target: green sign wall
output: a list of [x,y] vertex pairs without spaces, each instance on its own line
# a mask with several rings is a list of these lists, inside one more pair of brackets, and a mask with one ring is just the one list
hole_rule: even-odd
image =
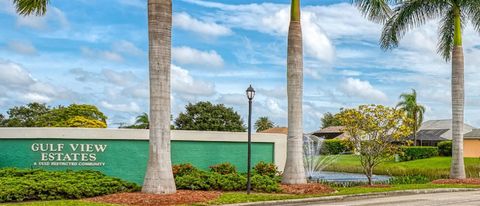
[[[5,167],[30,168],[39,168],[53,170],[63,170],[67,169],[78,170],[90,169],[100,171],[108,175],[117,177],[127,180],[142,184],[148,158],[148,140],[119,140],[75,139],[43,139],[0,139],[0,168]],[[224,162],[229,162],[235,165],[239,171],[246,172],[247,148],[247,143],[243,142],[186,141],[173,140],[171,145],[172,159],[173,164],[186,163],[190,163],[201,169],[208,170],[208,166]],[[274,143],[252,143],[252,161],[255,165],[258,161],[274,162]]]

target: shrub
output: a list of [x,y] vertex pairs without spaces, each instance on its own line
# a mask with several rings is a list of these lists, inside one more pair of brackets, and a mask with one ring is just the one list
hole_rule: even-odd
[[321,150],[322,154],[332,155],[339,154],[346,152],[352,151],[353,146],[352,146],[350,142],[346,140],[335,139],[332,139],[328,140],[324,140],[322,146]]
[[443,142],[439,142],[437,146],[439,151],[439,155],[442,156],[452,156],[452,141],[441,141]]
[[122,192],[131,192],[140,190],[139,186],[133,183],[127,182],[113,177],[109,177],[97,171],[49,171],[39,170],[17,169],[8,168],[10,169],[0,169],[0,202],[20,201],[41,200],[77,199]]
[[218,173],[223,175],[230,174],[236,174],[237,172],[236,167],[230,163],[226,162],[227,163],[222,163],[214,165],[209,167],[211,172],[213,172]]
[[400,147],[400,159],[403,161],[408,161],[412,160],[429,158],[431,157],[438,156],[439,152],[437,147],[421,146],[413,146],[407,147],[403,146],[405,147]]
[[257,175],[253,175],[251,179],[251,184],[254,191],[263,192],[280,192],[281,190],[278,180],[275,178],[274,178],[267,176]]
[[176,186],[178,189],[182,189],[201,190],[208,190],[211,188],[210,185],[205,182],[205,178],[203,176],[193,175],[186,175],[182,176],[176,176],[175,179]]
[[425,176],[421,175],[415,175],[411,176],[402,176],[392,177],[389,181],[390,184],[423,184],[431,182],[431,179]]
[[183,164],[173,165],[172,169],[175,177],[179,176],[183,176],[191,174],[194,174],[199,172],[199,170],[191,164],[190,163],[187,163]]
[[275,177],[280,174],[280,172],[275,164],[271,163],[266,163],[262,161],[255,165],[253,169],[255,174],[263,176]]

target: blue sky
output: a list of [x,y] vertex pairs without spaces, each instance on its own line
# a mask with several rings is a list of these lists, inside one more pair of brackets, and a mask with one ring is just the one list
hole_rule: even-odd
[[[46,17],[19,17],[15,13],[10,0],[0,0],[0,23],[2,27],[0,39],[0,108],[3,113],[11,106],[37,101],[52,105],[76,103],[94,104],[107,114],[110,127],[116,127],[118,123],[131,123],[138,114],[148,111],[148,81],[146,0],[104,0],[100,1],[78,0],[64,1],[52,0]],[[303,0],[302,5],[305,62],[304,67],[304,126],[306,132],[315,131],[320,125],[320,119],[325,112],[336,112],[343,107],[352,107],[362,104],[382,104],[394,106],[400,94],[414,88],[419,92],[419,102],[427,107],[426,119],[450,119],[450,63],[444,61],[436,54],[437,24],[435,20],[407,34],[397,49],[385,52],[379,49],[378,40],[382,26],[367,21],[347,1],[329,0]],[[223,0],[219,1],[187,0],[173,0],[174,13],[172,77],[172,112],[175,117],[187,103],[206,100],[234,107],[245,119],[248,106],[244,92],[250,83],[257,90],[253,117],[268,116],[278,125],[286,126],[286,37],[288,26],[288,1]],[[480,76],[478,70],[480,50],[480,36],[469,26],[465,29],[466,83],[466,122],[476,126],[480,126],[479,107],[480,84],[477,80]]]

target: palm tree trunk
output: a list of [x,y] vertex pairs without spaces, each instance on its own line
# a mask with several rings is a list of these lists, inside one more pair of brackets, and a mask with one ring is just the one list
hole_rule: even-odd
[[302,32],[300,18],[300,0],[292,0],[291,17],[288,35],[287,77],[288,109],[288,126],[287,149],[287,158],[282,180],[283,184],[301,184],[306,183],[305,171],[303,161],[303,129],[302,125],[303,117],[302,103],[303,93],[303,57]]
[[452,139],[453,143],[452,148],[452,162],[451,167],[450,178],[458,179],[462,179],[466,178],[465,171],[463,153],[463,131],[464,109],[464,59],[461,34],[460,9],[457,8],[455,13],[455,32],[454,47],[452,53]]
[[172,170],[170,148],[170,78],[171,56],[171,41],[172,19],[172,0],[148,0],[148,21],[149,43],[149,67],[150,89],[150,123],[149,158],[142,192],[158,194],[166,194],[175,193],[176,189]]

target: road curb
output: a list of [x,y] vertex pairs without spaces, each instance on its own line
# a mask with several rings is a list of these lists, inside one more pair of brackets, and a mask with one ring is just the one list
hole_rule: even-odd
[[292,205],[308,203],[325,202],[334,201],[357,200],[370,198],[375,197],[401,196],[405,195],[424,194],[438,193],[449,192],[457,192],[476,191],[480,191],[480,188],[439,188],[435,189],[429,189],[407,190],[392,191],[386,192],[370,193],[349,195],[329,196],[310,198],[299,199],[277,200],[273,201],[251,202],[247,203],[229,204],[225,206],[254,206],[259,205],[257,206],[263,205],[261,206],[268,205]]

